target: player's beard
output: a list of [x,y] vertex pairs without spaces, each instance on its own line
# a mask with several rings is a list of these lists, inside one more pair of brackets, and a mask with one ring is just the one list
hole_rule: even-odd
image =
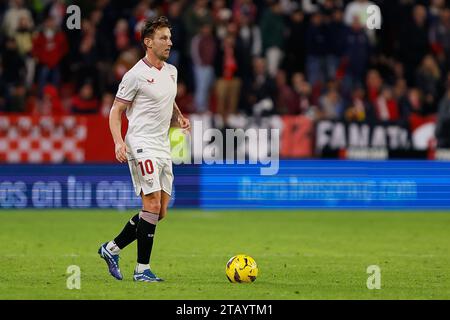
[[170,53],[170,52],[169,50],[169,54],[165,55],[165,51],[162,52],[164,53],[157,55],[157,56],[159,60],[164,61],[164,62],[168,60]]

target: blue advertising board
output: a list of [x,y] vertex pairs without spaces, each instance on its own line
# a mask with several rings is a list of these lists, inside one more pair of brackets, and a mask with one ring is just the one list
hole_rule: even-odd
[[311,208],[374,208],[378,209],[425,208],[435,208],[450,209],[450,162],[428,161],[336,161],[282,160],[277,175],[269,176],[260,175],[260,166],[227,165],[203,166],[201,178],[201,207],[206,208]]
[[[0,165],[0,208],[114,208],[120,210],[141,207],[141,199],[135,195],[131,179],[127,165],[96,164],[95,165]],[[199,181],[198,167],[192,166],[174,166],[174,172],[176,179],[174,184],[172,201],[168,206],[193,207],[198,207],[199,203],[198,195]]]
[[[450,163],[435,161],[338,161],[282,160],[279,164],[279,172],[275,175],[261,175],[261,167],[257,165],[173,165],[175,177],[173,199],[170,206],[179,207],[212,209],[329,208],[341,209],[345,208],[404,209],[450,209]],[[120,210],[141,207],[140,199],[135,195],[127,166],[106,164],[86,165],[0,165],[0,208],[112,208]]]

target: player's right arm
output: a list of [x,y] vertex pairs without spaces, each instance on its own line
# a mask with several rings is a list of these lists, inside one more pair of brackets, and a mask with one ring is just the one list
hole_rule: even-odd
[[127,155],[126,157],[127,148],[125,143],[122,137],[121,129],[122,119],[122,114],[127,108],[130,104],[115,99],[109,115],[109,125],[112,136],[115,146],[115,153],[116,159],[120,162],[127,162]]
[[136,74],[132,72],[127,72],[124,76],[119,86],[114,103],[110,111],[109,120],[109,125],[115,145],[115,153],[116,157],[119,162],[127,162],[127,154],[126,156],[127,148],[122,136],[121,130],[122,118],[122,113],[132,104],[136,94],[139,89],[138,80]]

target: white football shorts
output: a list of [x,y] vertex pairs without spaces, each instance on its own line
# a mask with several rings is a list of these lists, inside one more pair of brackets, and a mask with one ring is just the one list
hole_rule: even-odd
[[162,190],[171,196],[172,190],[172,184],[174,178],[172,168],[172,159],[146,157],[128,160],[131,175],[136,195],[140,195],[141,191],[145,195]]

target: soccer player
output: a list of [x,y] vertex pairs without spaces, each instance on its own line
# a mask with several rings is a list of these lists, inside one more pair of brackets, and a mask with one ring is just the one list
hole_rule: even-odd
[[[190,124],[188,119],[184,117],[175,103],[175,99],[177,88],[177,71],[176,67],[165,62],[168,58],[172,44],[170,26],[166,17],[163,16],[146,22],[141,32],[141,41],[146,53],[144,57],[131,68],[124,76],[119,86],[109,117],[109,125],[115,145],[115,155],[119,162],[128,162],[135,191],[142,198],[142,210],[130,219],[119,235],[112,240],[101,245],[98,252],[107,263],[110,274],[115,278],[119,280],[123,279],[119,266],[119,252],[136,239],[137,243],[137,263],[133,277],[134,281],[153,282],[163,281],[150,270],[150,259],[156,226],[158,222],[166,216],[168,204],[171,196],[173,177],[169,137],[169,128],[173,126],[186,130],[190,130]],[[128,130],[124,141],[121,134],[121,116],[124,110],[128,119]]]

